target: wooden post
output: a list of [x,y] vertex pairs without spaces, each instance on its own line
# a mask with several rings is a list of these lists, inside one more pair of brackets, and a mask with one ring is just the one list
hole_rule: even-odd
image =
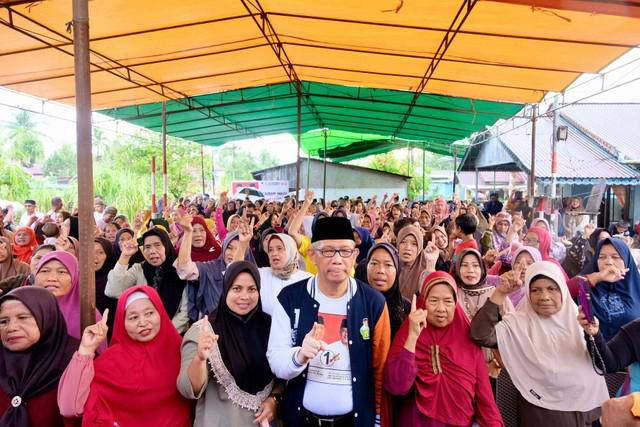
[[94,233],[95,221],[93,215],[93,171],[91,117],[91,89],[89,39],[89,15],[88,0],[73,0],[73,23],[75,87],[77,148],[78,193],[80,250],[79,248],[80,313],[81,329],[95,323],[95,280],[94,257]]

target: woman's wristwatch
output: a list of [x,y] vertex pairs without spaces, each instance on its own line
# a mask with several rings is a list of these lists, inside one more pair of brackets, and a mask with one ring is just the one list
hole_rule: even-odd
[[272,393],[268,396],[273,398],[276,404],[276,405],[280,405],[283,399],[283,397],[281,393]]

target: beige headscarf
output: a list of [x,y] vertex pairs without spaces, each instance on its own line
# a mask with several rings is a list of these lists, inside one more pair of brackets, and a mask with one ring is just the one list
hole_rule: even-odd
[[483,234],[488,228],[488,224],[487,220],[482,213],[476,203],[471,203],[470,202],[469,207],[474,206],[476,210],[476,216],[478,220],[478,225],[477,229],[481,231]]
[[406,298],[411,299],[414,294],[419,291],[421,287],[420,278],[421,273],[426,269],[427,262],[425,253],[423,249],[423,235],[419,228],[412,226],[405,226],[398,234],[396,242],[397,247],[407,235],[411,235],[417,240],[418,253],[416,259],[411,263],[404,263],[401,257],[402,269],[398,280],[401,294]]
[[285,248],[286,258],[284,267],[280,268],[271,267],[271,271],[273,275],[283,280],[287,280],[298,271],[298,253],[297,246],[292,237],[286,234],[278,233],[274,234],[270,234],[264,238],[263,246],[268,255],[269,244],[272,239],[277,238],[282,241]]
[[28,275],[31,273],[29,265],[23,262],[13,259],[12,245],[10,240],[3,236],[0,236],[0,244],[5,245],[8,255],[5,261],[0,264],[0,281],[10,277],[21,275],[21,274]]
[[[555,264],[548,261],[538,261],[527,268],[525,277],[526,297],[518,312],[506,313],[496,327],[496,335],[499,349],[506,367],[514,384],[525,400],[536,406],[555,411],[573,411],[586,412],[598,407],[609,398],[605,380],[594,372],[581,327],[576,320],[578,309],[571,297],[562,270]],[[550,316],[539,315],[531,305],[529,289],[534,278],[539,275],[551,279],[560,287],[563,305],[559,312]]]

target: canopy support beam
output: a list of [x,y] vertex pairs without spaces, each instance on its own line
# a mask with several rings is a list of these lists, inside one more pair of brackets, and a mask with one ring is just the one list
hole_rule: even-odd
[[426,150],[424,146],[423,147],[423,155],[422,174],[422,200],[424,203],[425,199],[425,177],[426,157]]
[[167,146],[166,142],[167,136],[166,126],[167,128],[166,111],[166,101],[161,104],[163,108],[162,113],[162,131],[163,153],[163,213],[167,209],[168,203],[167,193],[168,193],[167,158]]
[[536,178],[535,172],[536,150],[536,127],[537,113],[538,105],[534,104],[532,108],[532,135],[531,158],[531,163],[529,181],[529,197],[535,196]]
[[[205,106],[193,98],[145,75],[91,48],[87,41],[87,47],[90,66],[98,70],[108,73],[113,76],[126,81],[137,87],[145,89],[158,95],[189,107],[196,105],[203,107],[201,113],[207,117],[241,134],[256,138],[257,136],[252,132],[239,126],[213,110],[210,106]],[[54,44],[42,36],[33,31],[28,31],[13,24],[13,19],[6,23],[0,19],[0,23],[57,51],[75,58],[76,52],[71,52],[63,48],[61,44]],[[57,36],[68,43],[74,43],[73,39],[66,34],[49,27],[37,21],[28,15],[17,11],[0,3],[0,7],[5,7],[13,14]],[[92,62],[90,60],[92,55],[100,60]],[[108,68],[101,64],[112,64]]]
[[284,45],[280,39],[269,19],[267,14],[258,0],[240,0],[250,15],[269,44],[288,77],[291,82],[297,85],[297,91],[299,97],[302,90],[305,90],[305,104],[314,117],[321,128],[325,127],[317,109],[311,100],[309,92],[304,89],[291,61],[284,49]]
[[91,94],[89,32],[89,15],[88,0],[73,0],[73,17],[74,47],[73,54],[74,60],[76,103],[76,122],[79,218],[79,230],[80,246],[79,253],[81,321],[81,330],[95,323],[95,285],[94,262],[94,241],[95,222],[93,216],[93,171],[91,117]]
[[425,73],[417,87],[412,100],[403,118],[394,135],[395,136],[399,135],[411,114],[413,109],[422,93],[425,89],[428,82],[435,72],[438,65],[453,41],[456,35],[468,17],[478,0],[464,0],[451,24],[429,64]]
[[323,208],[326,208],[326,172],[327,164],[326,160],[327,150],[327,129],[324,129],[324,141],[323,162]]

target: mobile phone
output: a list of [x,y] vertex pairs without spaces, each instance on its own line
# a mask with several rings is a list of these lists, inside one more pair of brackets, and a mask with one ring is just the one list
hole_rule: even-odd
[[579,302],[586,317],[586,320],[590,323],[594,323],[593,308],[590,292],[587,281],[588,280],[582,279],[579,285],[579,292],[578,299],[579,297]]

